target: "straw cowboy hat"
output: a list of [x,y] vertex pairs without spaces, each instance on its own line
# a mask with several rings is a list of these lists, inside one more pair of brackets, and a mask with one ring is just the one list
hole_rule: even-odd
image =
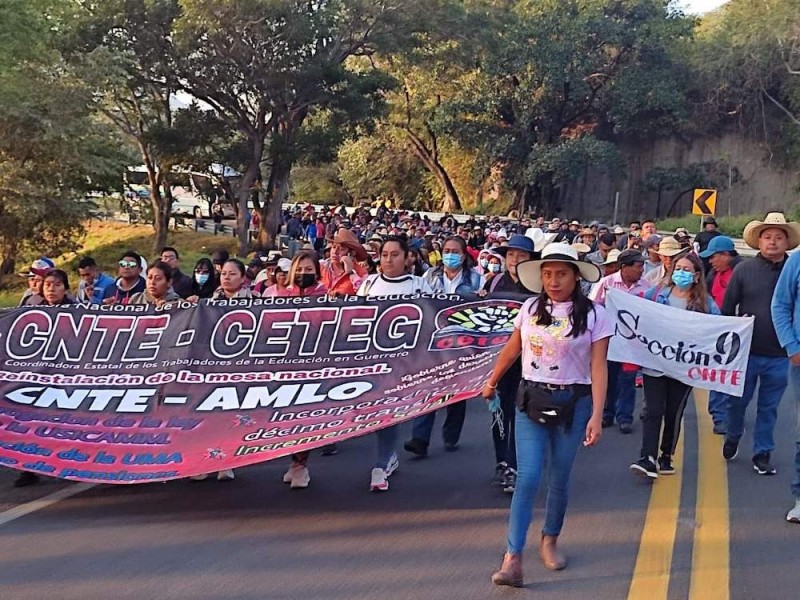
[[523,286],[532,292],[537,293],[542,293],[541,267],[544,262],[565,262],[573,264],[578,268],[581,278],[591,283],[597,282],[601,276],[600,268],[591,263],[579,260],[577,253],[571,245],[560,243],[553,243],[544,248],[541,259],[522,262],[517,265],[517,275]]
[[336,243],[354,252],[356,261],[362,262],[367,260],[367,252],[360,243],[354,233],[347,229],[340,227],[333,238],[327,238],[331,242]]
[[668,257],[672,257],[682,253],[688,250],[688,248],[684,248],[674,237],[665,237],[660,241],[658,254]]
[[615,248],[609,251],[606,259],[603,263],[603,265],[612,265],[617,263],[621,252],[620,250]]
[[746,244],[751,248],[758,249],[759,247],[758,241],[761,234],[765,229],[775,228],[783,230],[787,235],[789,243],[789,249],[796,248],[800,243],[800,225],[796,222],[787,222],[783,213],[777,212],[772,212],[767,214],[763,222],[755,220],[748,223],[744,229],[743,238]]

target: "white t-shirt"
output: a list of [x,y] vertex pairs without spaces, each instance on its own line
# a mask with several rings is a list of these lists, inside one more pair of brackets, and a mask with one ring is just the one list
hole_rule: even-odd
[[389,278],[381,274],[374,274],[368,276],[362,283],[357,292],[357,296],[381,296],[397,294],[433,293],[432,288],[423,278],[411,275],[404,275],[397,278]]
[[520,330],[522,341],[522,375],[525,380],[562,385],[591,383],[591,344],[598,340],[610,337],[614,334],[614,324],[603,306],[594,303],[594,311],[589,312],[586,332],[574,339],[570,334],[572,327],[569,316],[572,309],[572,302],[553,303],[552,308],[553,323],[546,328],[537,324],[534,312],[539,298],[530,298],[523,305],[514,321],[515,328]]

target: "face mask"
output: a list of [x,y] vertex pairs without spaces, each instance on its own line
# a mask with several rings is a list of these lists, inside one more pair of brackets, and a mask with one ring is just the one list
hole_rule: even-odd
[[492,273],[496,273],[500,272],[501,268],[501,264],[499,264],[494,263],[489,265],[489,269]]
[[462,265],[463,259],[463,255],[459,254],[449,253],[445,253],[443,256],[442,261],[445,267],[453,269],[457,268]]
[[302,289],[306,289],[314,285],[317,279],[316,274],[312,273],[304,273],[296,276],[295,280],[298,287]]
[[686,271],[677,270],[672,273],[672,280],[678,288],[682,289],[686,289],[690,287],[694,282],[694,274]]
[[210,274],[206,273],[196,273],[194,275],[195,277],[195,281],[201,286],[205,285],[208,281],[210,276]]
[[481,259],[479,262],[480,266],[485,269],[487,268],[489,264],[487,259]]

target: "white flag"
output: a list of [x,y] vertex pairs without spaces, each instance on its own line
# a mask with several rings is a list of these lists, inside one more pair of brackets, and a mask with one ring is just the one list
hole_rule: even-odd
[[660,372],[693,387],[723,392],[736,396],[742,396],[753,330],[754,317],[729,317],[689,311],[664,305],[616,290],[609,290],[606,299],[606,307],[616,324],[615,334],[610,341],[608,359],[619,362],[631,363]]

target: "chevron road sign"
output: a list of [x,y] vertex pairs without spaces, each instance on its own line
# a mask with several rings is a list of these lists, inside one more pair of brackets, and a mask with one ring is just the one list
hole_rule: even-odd
[[718,191],[714,189],[695,189],[693,197],[692,209],[693,214],[703,216],[711,216],[715,215],[715,211]]

